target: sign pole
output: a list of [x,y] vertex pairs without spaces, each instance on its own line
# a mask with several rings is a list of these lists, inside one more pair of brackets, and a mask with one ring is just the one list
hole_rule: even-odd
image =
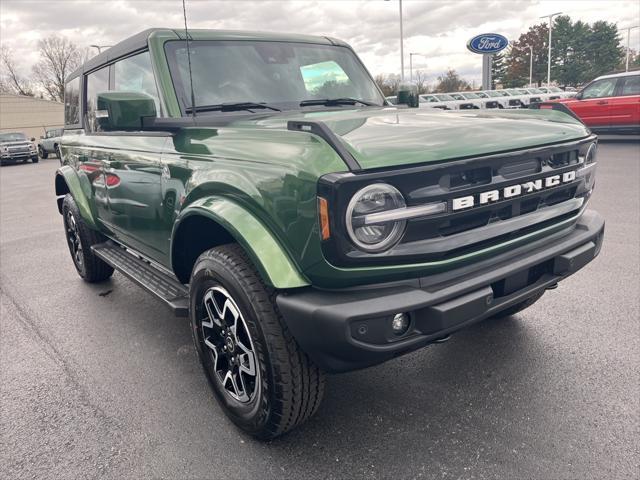
[[483,61],[482,72],[482,88],[486,90],[492,90],[491,66],[492,64],[492,54],[482,54]]
[[490,33],[475,36],[467,42],[467,49],[476,54],[482,54],[482,88],[485,90],[493,90],[492,79],[492,56],[497,53],[505,49],[509,44],[508,39],[500,34]]

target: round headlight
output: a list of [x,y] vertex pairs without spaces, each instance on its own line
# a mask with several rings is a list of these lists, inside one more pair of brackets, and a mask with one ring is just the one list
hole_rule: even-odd
[[401,238],[405,230],[406,220],[388,220],[371,214],[383,213],[387,211],[406,207],[406,203],[401,193],[391,185],[379,183],[367,186],[356,193],[349,203],[346,213],[346,225],[351,241],[360,249],[369,252],[380,252],[388,249],[395,245]]

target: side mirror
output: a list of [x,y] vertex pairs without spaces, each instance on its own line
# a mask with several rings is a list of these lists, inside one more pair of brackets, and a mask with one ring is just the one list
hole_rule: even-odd
[[415,108],[419,107],[419,101],[418,89],[416,85],[411,83],[404,83],[399,86],[397,94],[397,104],[400,105],[404,104],[411,108]]
[[583,91],[579,91],[575,96],[574,98],[578,100],[581,100],[583,97]]
[[35,142],[35,138],[33,137],[31,137],[30,141],[33,142]]
[[143,129],[143,117],[156,117],[157,114],[154,99],[150,96],[141,92],[134,92],[112,91],[97,94],[97,109],[95,113],[96,120],[102,131],[116,131],[121,130],[138,131]]

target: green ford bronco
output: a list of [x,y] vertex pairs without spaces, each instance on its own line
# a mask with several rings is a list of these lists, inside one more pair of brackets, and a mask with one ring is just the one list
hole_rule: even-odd
[[539,299],[545,291],[590,262],[601,250],[605,221],[587,206],[595,181],[597,138],[575,118],[557,110],[489,111],[443,111],[389,105],[361,61],[348,45],[334,38],[227,31],[151,29],[134,36],[94,57],[69,77],[66,84],[63,165],[56,173],[55,189],[71,256],[79,275],[88,282],[106,281],[115,269],[164,301],[178,316],[189,317],[197,353],[219,403],[232,421],[249,434],[268,440],[295,427],[316,412],[323,395],[326,373],[343,372],[375,365],[447,338],[451,333],[488,317],[516,313]]

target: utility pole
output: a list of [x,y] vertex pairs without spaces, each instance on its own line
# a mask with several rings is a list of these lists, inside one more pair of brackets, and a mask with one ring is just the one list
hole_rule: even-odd
[[[401,81],[404,81],[404,57],[403,34],[403,17],[402,4],[402,0],[398,0],[399,2],[399,15],[400,37],[400,45],[401,67]],[[389,1],[391,0],[384,0]]]
[[552,35],[553,21],[553,17],[562,14],[562,12],[559,12],[548,15],[539,17],[540,18],[549,18],[549,34],[548,57],[548,69],[547,82],[547,86],[550,86],[550,80],[551,58],[551,52],[552,48],[551,45]]
[[404,81],[404,59],[403,36],[403,19],[402,4],[402,0],[399,0],[399,11],[400,33],[400,44],[401,66],[401,80]]
[[533,47],[530,45],[525,45],[526,48],[527,46],[530,50],[530,67],[529,84],[530,88],[532,85],[532,77],[533,57]]
[[626,28],[627,32],[627,38],[626,59],[626,67],[625,71],[629,71],[629,66],[630,46],[630,31],[635,28],[639,28],[640,26],[636,25],[637,26],[628,27]]

